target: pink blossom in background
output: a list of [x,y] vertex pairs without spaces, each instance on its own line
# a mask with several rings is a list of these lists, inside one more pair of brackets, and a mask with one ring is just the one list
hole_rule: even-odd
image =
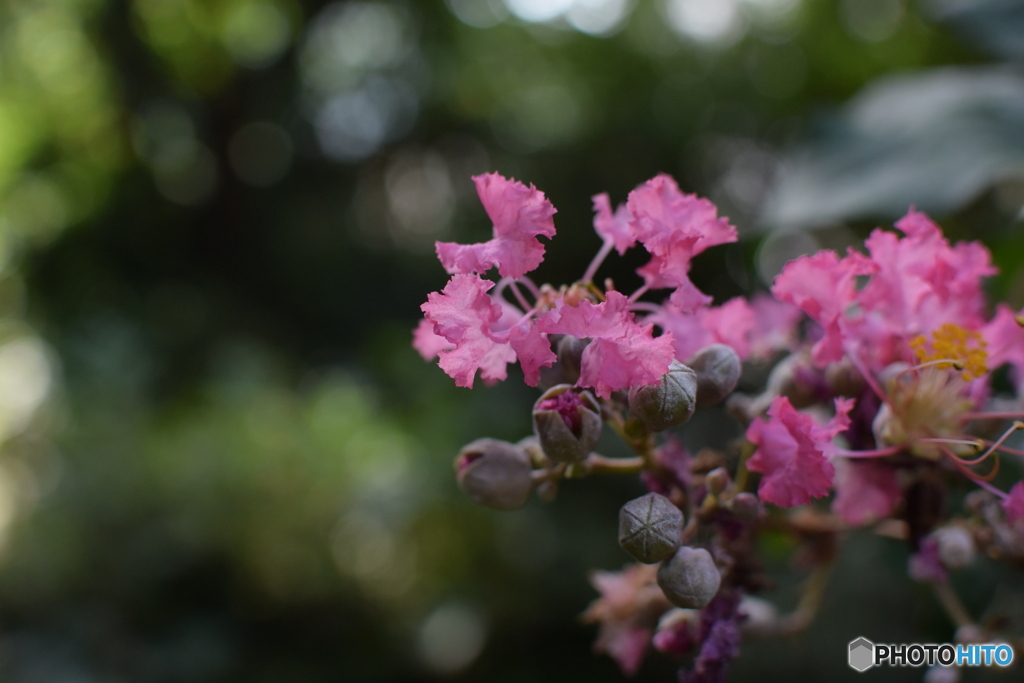
[[822,365],[841,360],[844,354],[843,333],[841,327],[841,318],[849,306],[853,304],[857,292],[855,277],[875,272],[877,266],[861,254],[852,251],[842,259],[833,251],[825,250],[811,256],[804,256],[789,262],[775,280],[771,293],[779,300],[793,304],[805,312],[823,328],[824,335],[813,347],[812,356],[816,364]]
[[986,350],[988,354],[987,363],[989,369],[993,370],[1004,364],[1009,363],[1014,367],[1018,385],[1024,388],[1024,325],[1017,321],[1024,320],[1024,308],[1017,315],[1005,304],[1000,304],[997,308],[992,320],[982,329],[982,336],[987,344]]
[[436,242],[436,251],[441,262],[449,274],[482,273],[497,265],[500,276],[519,277],[536,268],[543,261],[545,249],[536,236],[541,235],[550,238],[556,234],[552,216],[557,212],[542,193],[532,186],[528,187],[516,181],[507,179],[496,173],[473,177],[478,194],[493,224],[494,238],[486,242],[468,245]]
[[743,297],[736,297],[717,307],[706,307],[689,314],[682,313],[669,304],[659,312],[653,314],[647,318],[672,334],[677,359],[684,362],[701,349],[713,343],[723,343],[733,348],[741,359],[746,359],[750,355],[751,339],[756,324],[754,312]]
[[836,496],[832,504],[833,511],[849,525],[858,526],[883,519],[890,515],[901,495],[901,490],[895,469],[889,465],[873,460],[859,460],[840,457],[834,459]]
[[611,240],[619,254],[622,255],[636,243],[630,227],[632,216],[625,204],[620,205],[613,213],[611,208],[610,197],[605,193],[596,195],[592,198],[595,213],[594,222],[595,231],[605,240]]
[[782,507],[790,507],[809,503],[811,498],[826,496],[832,485],[835,470],[828,458],[834,451],[830,441],[850,424],[848,414],[855,402],[851,399],[835,399],[836,415],[826,426],[819,426],[811,416],[797,412],[785,396],[776,396],[768,411],[769,419],[757,418],[748,428],[746,437],[758,447],[754,454],[747,462],[748,469],[763,474],[757,493],[761,499]]
[[1024,481],[1016,483],[1010,490],[1007,498],[1001,502],[1006,515],[1007,521],[1014,524],[1020,520],[1024,520]]

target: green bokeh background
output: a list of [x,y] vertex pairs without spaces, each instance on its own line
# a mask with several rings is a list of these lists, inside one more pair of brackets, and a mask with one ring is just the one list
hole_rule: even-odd
[[[590,652],[595,630],[576,619],[595,594],[585,578],[591,568],[617,569],[628,559],[614,542],[617,509],[641,484],[609,479],[569,482],[556,501],[502,514],[472,507],[455,488],[450,461],[460,445],[483,435],[515,440],[527,434],[533,393],[515,373],[501,386],[463,390],[409,348],[420,304],[447,279],[433,255],[433,240],[480,241],[490,230],[469,176],[492,170],[537,185],[558,208],[557,231],[536,279],[557,284],[578,278],[600,244],[591,227],[591,195],[607,190],[615,202],[659,171],[673,174],[685,190],[711,197],[739,228],[742,240],[700,256],[692,277],[717,300],[765,289],[785,259],[822,247],[844,248],[914,204],[933,213],[953,238],[985,240],[1003,272],[990,283],[993,297],[1024,306],[1024,78],[1024,3],[999,1],[815,0],[341,0],[4,0],[0,12],[0,676],[11,683],[149,681],[617,681],[615,664]],[[946,641],[953,630],[929,594],[905,578],[906,550],[897,543],[856,534],[847,539],[818,621],[807,634],[781,642],[750,643],[729,680],[846,680],[845,643],[861,634],[880,642]],[[971,609],[980,616],[993,598],[1010,614],[1024,614],[1024,593],[1011,573],[982,561],[955,579]],[[769,599],[791,608],[802,574],[785,544],[766,543],[764,553],[779,586]],[[689,446],[721,443],[739,428],[713,411],[680,431]],[[612,258],[601,272],[629,290],[642,255]],[[638,679],[673,681],[674,663],[652,657]],[[922,670],[871,671],[876,680],[921,680]]]

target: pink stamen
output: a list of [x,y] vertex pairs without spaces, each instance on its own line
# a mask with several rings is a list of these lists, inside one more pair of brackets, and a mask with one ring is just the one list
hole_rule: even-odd
[[546,399],[538,404],[537,409],[546,411],[551,410],[558,412],[565,423],[574,434],[580,436],[582,424],[580,413],[580,407],[585,406],[582,397],[574,391],[568,390],[555,397]]

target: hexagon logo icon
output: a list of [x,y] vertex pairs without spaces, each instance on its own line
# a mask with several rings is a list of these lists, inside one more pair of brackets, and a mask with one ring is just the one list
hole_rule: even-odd
[[863,637],[859,637],[849,643],[849,666],[859,672],[863,672],[872,667],[874,663],[874,644]]

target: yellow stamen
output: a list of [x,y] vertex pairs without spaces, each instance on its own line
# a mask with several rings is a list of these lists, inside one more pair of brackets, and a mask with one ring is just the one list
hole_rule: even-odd
[[988,373],[986,362],[987,356],[986,343],[979,332],[966,329],[952,323],[945,323],[931,333],[931,341],[924,335],[919,335],[908,343],[921,363],[938,361],[936,368],[955,368],[962,371],[961,376],[966,382]]

